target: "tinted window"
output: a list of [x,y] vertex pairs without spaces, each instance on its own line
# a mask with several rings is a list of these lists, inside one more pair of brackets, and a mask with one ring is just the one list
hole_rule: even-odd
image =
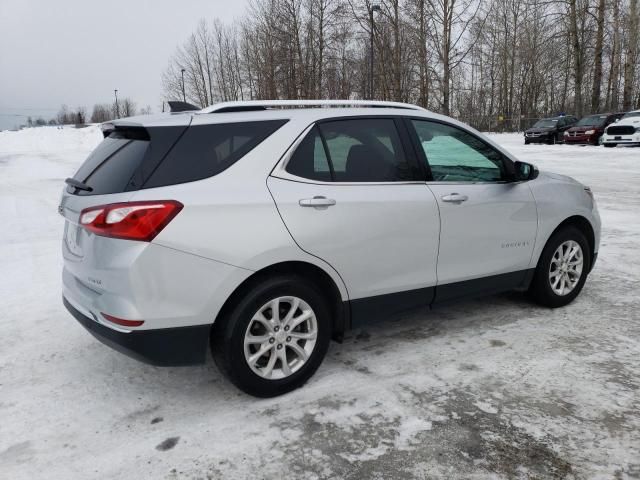
[[325,152],[321,137],[316,126],[307,135],[299,145],[287,164],[286,171],[294,175],[305,178],[320,181],[331,181],[332,179],[328,159]]
[[538,121],[532,126],[535,128],[552,128],[557,126],[558,120],[552,119],[543,119]]
[[338,121],[324,122],[319,125],[319,129],[326,143],[328,159],[331,163],[334,176],[333,180],[337,182],[387,182],[413,180],[412,173],[404,153],[402,146],[394,121],[390,119],[351,119]]
[[74,176],[74,178],[89,185],[93,190],[89,192],[81,190],[77,191],[71,186],[67,187],[67,191],[80,195],[93,195],[123,192],[144,158],[150,143],[145,131],[141,130],[137,131],[117,131],[112,133],[100,143],[96,149],[91,153]]
[[414,120],[412,122],[415,128],[424,151],[433,176],[434,181],[476,182],[499,181],[505,178],[503,158],[501,154],[473,135],[455,127],[435,122]]
[[287,120],[277,120],[236,123],[190,126],[177,143],[158,166],[145,183],[143,188],[148,188],[189,182],[213,176],[225,170],[249,152],[284,124]]
[[608,117],[605,115],[593,115],[586,117],[582,118],[579,122],[577,122],[576,126],[598,126],[602,125],[606,122]]

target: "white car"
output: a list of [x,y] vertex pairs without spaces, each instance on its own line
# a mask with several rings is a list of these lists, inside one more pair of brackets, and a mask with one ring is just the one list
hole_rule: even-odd
[[606,147],[614,147],[618,145],[640,145],[640,110],[636,110],[625,113],[621,119],[607,127],[602,137],[602,144]]
[[597,257],[601,223],[591,189],[566,176],[538,172],[469,126],[409,104],[359,101],[257,101],[219,104],[197,111],[122,119],[103,125],[105,138],[66,185],[58,211],[65,217],[63,287],[64,304],[74,317],[99,340],[131,356],[158,365],[180,365],[204,362],[210,345],[216,363],[240,389],[257,396],[275,396],[302,385],[320,365],[331,338],[339,340],[345,331],[418,308],[509,290],[528,291],[537,302],[548,307],[565,306],[579,294]]

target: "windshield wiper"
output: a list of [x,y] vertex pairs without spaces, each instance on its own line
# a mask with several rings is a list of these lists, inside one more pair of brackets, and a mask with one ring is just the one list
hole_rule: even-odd
[[79,181],[72,178],[67,178],[66,180],[65,178],[65,183],[79,190],[88,191],[86,192],[90,192],[94,189],[92,187],[84,183]]

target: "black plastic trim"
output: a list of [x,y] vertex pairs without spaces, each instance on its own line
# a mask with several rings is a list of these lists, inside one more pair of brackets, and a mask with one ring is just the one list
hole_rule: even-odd
[[533,275],[534,269],[524,270],[475,279],[436,286],[434,304],[444,303],[462,299],[494,294],[510,290],[527,288]]
[[435,287],[427,287],[413,290],[399,292],[352,300],[350,301],[351,319],[351,328],[358,328],[368,324],[387,319],[392,318],[401,314],[422,308],[428,308],[434,297]]
[[348,302],[351,314],[349,323],[345,325],[345,329],[362,327],[379,321],[386,320],[411,311],[460,300],[499,293],[512,290],[526,290],[529,286],[536,269],[523,270],[465,281],[369,297],[352,300]]
[[84,315],[75,308],[63,296],[63,304],[75,319],[98,340],[108,346],[124,354],[142,362],[158,366],[178,366],[200,364],[205,362],[207,349],[209,344],[210,325],[206,325],[135,331],[128,333],[119,332],[103,325]]

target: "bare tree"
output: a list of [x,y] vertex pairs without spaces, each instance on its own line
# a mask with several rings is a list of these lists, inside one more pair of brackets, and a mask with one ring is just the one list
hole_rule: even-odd
[[638,6],[638,0],[629,0],[629,8],[627,17],[625,61],[624,68],[623,110],[631,110],[633,107],[633,97],[636,72],[638,65],[638,52],[640,35],[639,28],[639,16],[640,12]]
[[[640,78],[637,0],[251,0],[245,16],[232,24],[213,19],[201,21],[195,30],[174,52],[163,75],[165,99],[181,99],[183,94],[190,103],[201,106],[220,101],[269,98],[376,98],[411,102],[460,118],[482,129],[521,129],[537,117],[565,112],[579,115],[603,108],[631,108],[640,101]],[[372,22],[370,15],[374,2],[379,7]],[[371,93],[371,79],[376,89]]]
[[109,104],[95,104],[93,108],[90,120],[93,123],[100,123],[105,122],[114,118],[113,113],[112,106]]

